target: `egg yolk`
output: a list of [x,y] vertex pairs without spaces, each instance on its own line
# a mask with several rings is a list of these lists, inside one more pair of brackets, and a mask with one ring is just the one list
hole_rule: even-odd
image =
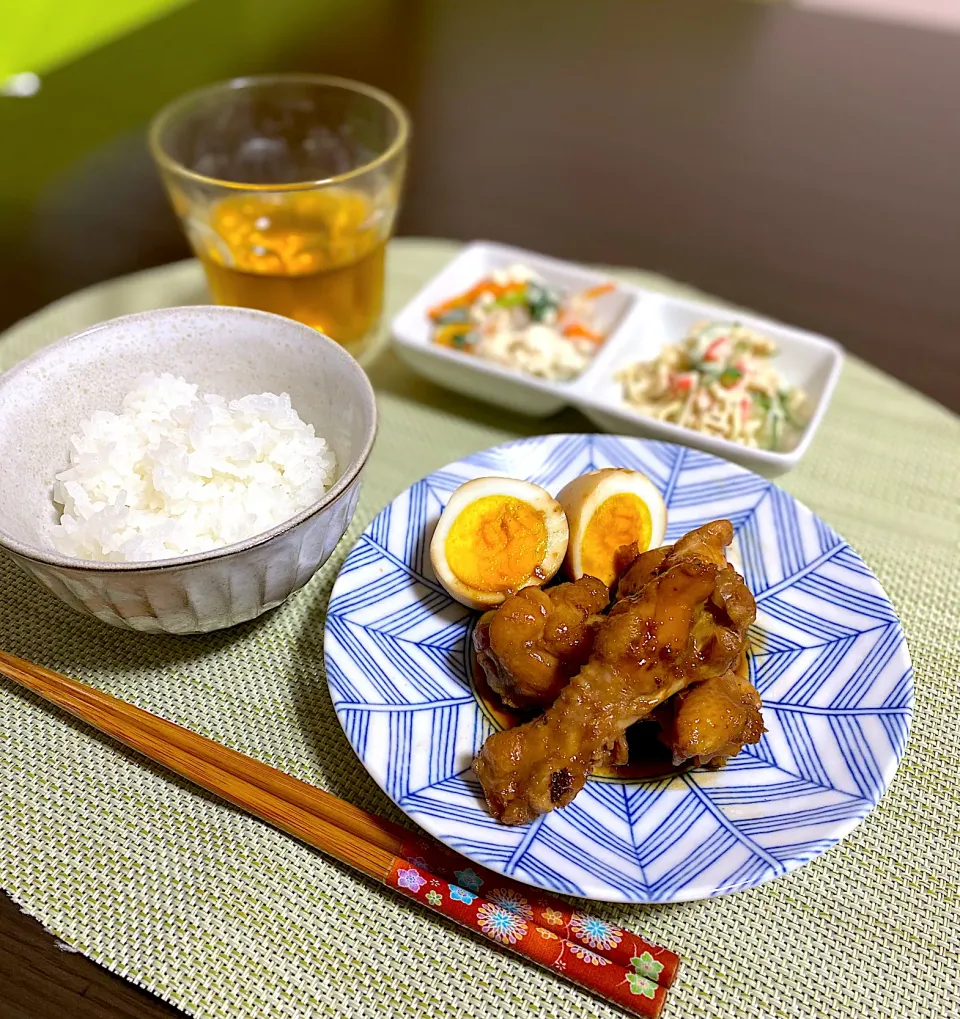
[[445,543],[446,560],[451,570],[460,581],[474,590],[493,593],[511,592],[520,588],[542,564],[547,550],[547,530],[543,513],[523,500],[503,495],[490,495],[478,499],[466,507],[453,522]]
[[616,578],[614,563],[615,554],[620,547],[637,541],[641,551],[645,551],[649,545],[652,529],[650,513],[646,503],[635,494],[623,492],[609,497],[596,509],[585,528],[581,544],[581,566],[584,573],[611,585]]

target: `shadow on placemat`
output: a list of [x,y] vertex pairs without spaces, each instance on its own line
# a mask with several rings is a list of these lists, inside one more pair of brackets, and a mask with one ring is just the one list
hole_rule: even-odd
[[578,411],[568,408],[546,418],[528,417],[448,390],[416,374],[404,364],[391,346],[381,346],[376,356],[362,361],[378,395],[388,394],[417,404],[420,409],[428,408],[454,414],[481,427],[508,431],[514,438],[557,432],[593,432],[597,429]]
[[[306,615],[282,675],[270,674],[271,656],[265,653],[262,667],[279,692],[285,686],[294,711],[287,719],[307,748],[307,761],[297,757],[285,763],[269,759],[269,740],[244,746],[229,737],[229,715],[236,705],[225,702],[220,716],[217,699],[225,699],[224,688],[204,690],[203,678],[196,675],[197,667],[209,662],[224,686],[229,687],[231,670],[246,647],[268,647],[277,643],[275,618],[283,607],[228,630],[193,636],[145,635],[115,628],[71,610],[0,554],[0,587],[7,595],[0,625],[0,648],[75,678],[292,772],[344,798],[361,801],[370,808],[403,821],[403,815],[379,789],[358,762],[336,718],[322,670],[322,633],[330,584],[347,549],[342,551],[289,607],[292,613]],[[83,739],[95,739],[145,768],[210,801],[216,798],[53,706],[10,684],[20,697],[59,716]],[[272,706],[263,704],[264,724],[268,724]],[[205,692],[209,702],[201,707],[194,699]],[[192,701],[183,711],[176,710],[184,697]]]
[[[314,673],[306,670],[290,670],[286,679],[302,735],[324,780],[323,785],[328,792],[373,812],[389,818],[413,830],[415,826],[382,791],[357,758],[337,718],[326,680],[325,670]],[[321,596],[312,598],[306,610],[306,622],[301,628],[294,658],[323,664],[323,634],[330,591],[328,586]],[[331,572],[331,584],[353,542],[348,539],[337,549],[336,562],[323,568]]]
[[[158,666],[173,666],[211,652],[218,645],[223,645],[237,639],[246,627],[262,625],[262,619],[220,633],[190,637],[135,633],[108,626],[95,618],[83,615],[68,607],[22,572],[15,564],[0,555],[0,584],[6,593],[4,611],[0,620],[0,645],[3,649],[40,664],[57,663],[56,668],[78,678],[95,664],[98,673],[135,670],[143,665],[146,654]],[[90,658],[95,650],[96,663]]]

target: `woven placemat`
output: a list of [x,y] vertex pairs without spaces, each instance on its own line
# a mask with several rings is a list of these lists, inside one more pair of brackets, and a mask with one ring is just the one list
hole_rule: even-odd
[[[559,981],[474,939],[294,841],[162,772],[0,679],[0,885],[64,942],[196,1016],[271,1019],[308,1016],[557,1017],[618,1014]],[[845,842],[793,874],[759,889],[705,902],[663,907],[598,907],[599,912],[678,949],[686,961],[668,1007],[670,1017],[941,1017],[958,1013],[960,808],[957,763],[960,758],[960,559],[960,430],[956,417],[907,388],[851,358],[817,439],[801,466],[781,483],[853,543],[880,578],[903,620],[916,671],[916,711],[912,737],[892,790]],[[322,628],[327,595],[344,554],[369,519],[405,486],[450,460],[521,434],[589,429],[574,411],[540,422],[521,419],[442,391],[412,375],[386,350],[370,365],[383,420],[356,518],[334,558],[301,593],[269,616],[226,633],[194,638],[147,638],[118,631],[72,613],[4,560],[0,564],[0,647],[75,676],[395,820],[401,817],[359,765],[335,720],[322,671]],[[60,335],[125,312],[205,300],[199,267],[187,262],[105,284],[62,300],[0,337],[0,370]],[[391,314],[457,250],[441,242],[399,240],[390,245],[387,305]],[[677,292],[691,292],[649,274],[623,273],[624,278]]]

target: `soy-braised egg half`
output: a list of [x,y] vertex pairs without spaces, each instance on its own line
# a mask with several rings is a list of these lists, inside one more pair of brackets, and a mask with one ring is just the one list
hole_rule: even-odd
[[664,499],[650,480],[642,473],[627,468],[606,468],[587,473],[573,480],[559,492],[557,498],[564,510],[569,524],[569,539],[564,567],[566,575],[574,580],[586,575],[594,577],[611,586],[616,578],[616,556],[620,547],[637,542],[639,553],[663,544],[667,515]]
[[557,574],[567,549],[568,525],[562,506],[546,491],[534,483],[503,477],[483,477],[466,482],[453,492],[440,517],[430,545],[431,562],[438,580],[454,599],[472,608],[483,609],[501,604],[508,595],[528,586],[541,586]]

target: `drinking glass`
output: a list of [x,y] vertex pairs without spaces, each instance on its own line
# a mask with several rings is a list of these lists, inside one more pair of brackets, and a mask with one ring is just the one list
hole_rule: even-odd
[[149,143],[172,203],[194,251],[202,263],[215,302],[275,312],[311,325],[355,352],[375,334],[382,311],[385,245],[393,230],[404,176],[409,127],[408,115],[395,99],[374,87],[344,79],[309,74],[286,74],[236,79],[188,93],[161,110],[150,126]]

